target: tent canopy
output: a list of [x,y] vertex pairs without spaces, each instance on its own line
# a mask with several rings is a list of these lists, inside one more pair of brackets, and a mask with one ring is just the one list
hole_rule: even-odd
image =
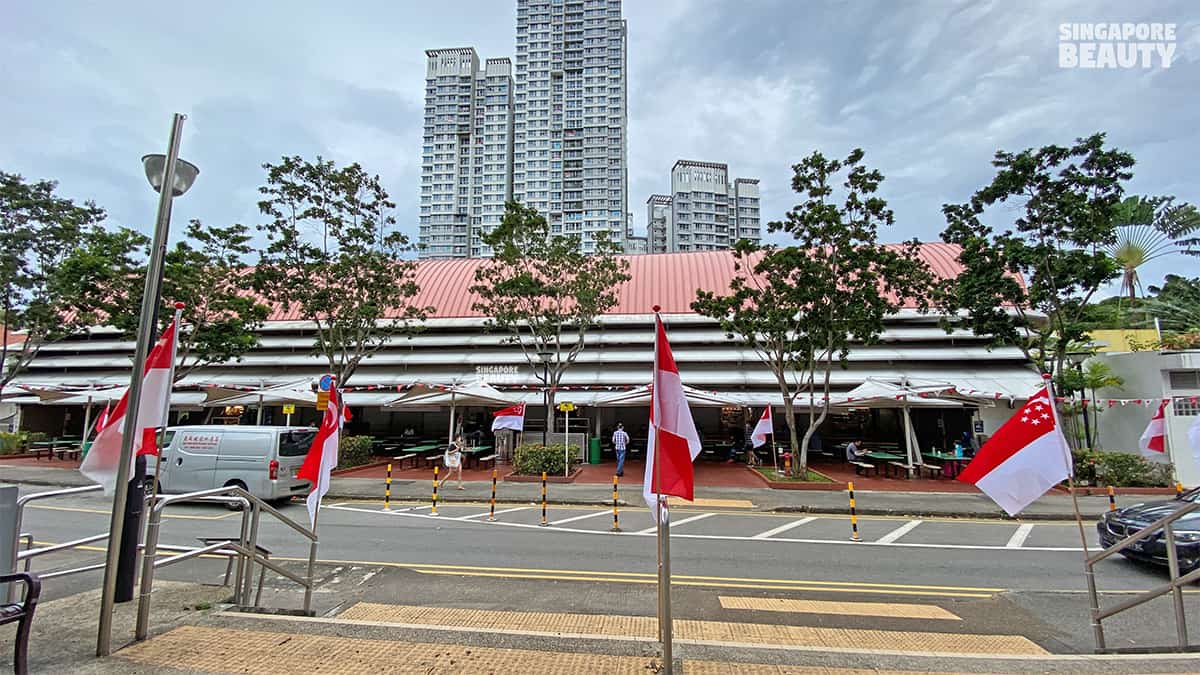
[[205,407],[219,407],[237,405],[251,406],[261,404],[315,404],[317,399],[316,393],[312,391],[312,381],[306,378],[251,390],[243,390],[217,386],[205,389]]
[[515,399],[496,389],[481,379],[471,381],[444,383],[418,382],[410,385],[407,391],[386,403],[384,407],[400,407],[412,405],[489,406],[503,407],[514,403]]
[[[652,391],[652,385],[647,384],[628,391],[618,393],[596,399],[594,405],[600,407],[625,407],[650,406]],[[740,400],[713,392],[707,392],[684,385],[683,389],[689,405],[704,407],[744,406]]]

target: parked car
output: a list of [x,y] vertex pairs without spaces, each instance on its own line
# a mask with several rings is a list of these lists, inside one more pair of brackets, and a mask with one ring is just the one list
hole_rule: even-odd
[[[1106,513],[1097,525],[1101,545],[1106,548],[1156,521],[1172,513],[1186,502],[1200,502],[1200,488],[1196,488],[1175,499],[1149,502],[1137,504]],[[1172,524],[1181,574],[1200,567],[1200,509],[1183,516]],[[1128,558],[1167,566],[1167,544],[1164,531],[1160,530],[1151,535],[1132,543],[1120,552]]]
[[[239,485],[258,498],[274,502],[284,502],[296,495],[305,495],[309,490],[309,482],[295,477],[316,434],[316,429],[301,427],[265,426],[227,426],[169,426],[161,442],[161,469],[158,477],[160,492],[178,494],[217,487]],[[148,466],[148,476],[154,476],[154,464]]]

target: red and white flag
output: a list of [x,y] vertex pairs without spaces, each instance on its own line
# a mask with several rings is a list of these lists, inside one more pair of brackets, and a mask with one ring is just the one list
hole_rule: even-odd
[[643,494],[653,517],[657,518],[657,495],[674,495],[692,501],[694,492],[694,476],[692,463],[701,451],[701,442],[693,420],[677,367],[660,317],[656,316],[656,339],[650,422],[643,490]]
[[525,412],[525,404],[521,403],[513,406],[508,407],[493,413],[494,419],[491,428],[492,432],[502,429],[509,429],[517,431],[523,431],[523,427]]
[[1066,440],[1059,427],[1056,410],[1048,388],[1044,388],[1035,395],[985,443],[971,462],[958,476],[958,480],[973,484],[989,496],[1010,515],[1014,516],[1071,474],[1072,468],[1071,454]]
[[311,526],[315,529],[318,510],[321,498],[329,491],[331,472],[337,466],[341,425],[345,417],[338,410],[338,395],[336,387],[331,387],[328,403],[321,424],[296,478],[309,481],[313,486],[306,500]]
[[762,416],[758,421],[751,435],[752,443],[754,448],[760,447],[766,444],[768,436],[773,434],[773,420],[771,410],[769,406],[764,409]]
[[[178,311],[175,320],[168,325],[151,351],[144,365],[142,385],[139,400],[129,475],[132,476],[134,457],[143,454],[157,454],[156,439],[157,430],[166,425],[169,402],[173,382],[177,340]],[[97,424],[98,433],[80,468],[81,473],[102,486],[106,495],[114,493],[120,457],[129,395],[128,390],[104,421],[103,429]]]
[[1156,462],[1168,462],[1169,458],[1166,453],[1165,442],[1165,410],[1171,399],[1163,399],[1146,428],[1139,438],[1139,446],[1144,457]]
[[98,415],[93,426],[94,433],[98,433],[101,431],[107,426],[110,414],[111,405],[111,401],[107,401],[104,408]]

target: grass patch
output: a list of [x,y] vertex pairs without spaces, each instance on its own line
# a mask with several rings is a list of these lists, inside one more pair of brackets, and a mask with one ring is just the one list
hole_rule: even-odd
[[770,468],[754,469],[768,480],[773,482],[796,483],[806,482],[825,483],[831,483],[836,482],[831,478],[818,472],[808,469],[805,477],[791,476],[786,474],[781,471],[777,472]]

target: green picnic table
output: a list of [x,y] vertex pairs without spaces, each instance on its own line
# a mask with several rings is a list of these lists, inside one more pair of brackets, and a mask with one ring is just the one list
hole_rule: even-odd
[[[900,468],[898,464],[907,461],[905,456],[887,452],[873,451],[866,453],[865,456],[872,459],[889,462],[887,466],[896,467],[897,474]],[[912,467],[904,464],[905,468],[911,475]],[[887,473],[891,475],[891,469]]]
[[948,478],[953,478],[959,473],[964,462],[969,462],[970,458],[957,456],[953,453],[939,452],[925,452],[921,454],[927,458],[931,458],[943,462],[948,468],[946,474]]
[[485,455],[483,454],[492,451],[492,446],[475,446],[475,447],[463,449],[462,452],[466,459],[473,459],[477,468],[480,463],[480,458]]

